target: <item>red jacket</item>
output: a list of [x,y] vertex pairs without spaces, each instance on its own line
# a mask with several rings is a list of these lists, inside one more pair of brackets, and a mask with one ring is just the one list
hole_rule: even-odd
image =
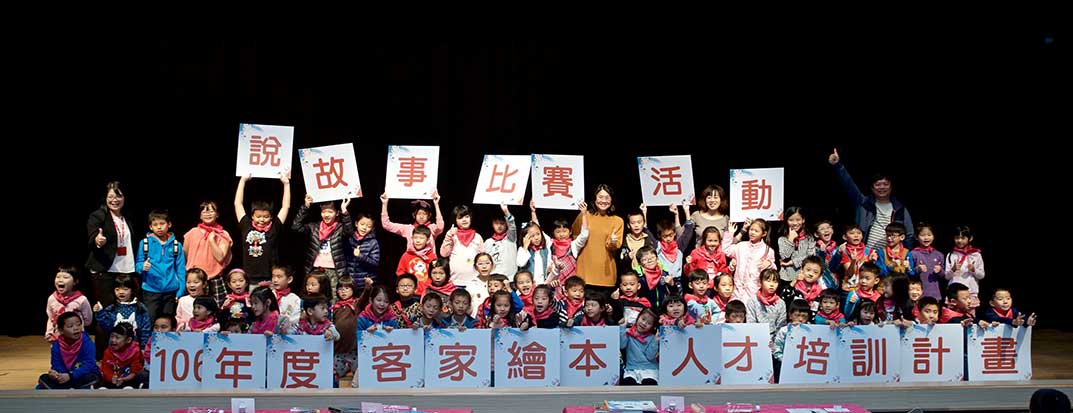
[[[105,352],[101,362],[102,382],[111,383],[114,375],[118,375],[121,377],[131,374],[136,374],[143,369],[143,354],[141,350],[134,352],[134,355],[124,362],[120,362],[110,346]],[[136,343],[132,343],[133,347],[138,345]]]

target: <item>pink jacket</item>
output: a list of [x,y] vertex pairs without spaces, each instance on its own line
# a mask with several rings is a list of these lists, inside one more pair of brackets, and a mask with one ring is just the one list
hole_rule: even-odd
[[728,248],[726,252],[727,257],[736,259],[736,266],[734,276],[734,289],[732,297],[745,303],[755,299],[760,289],[760,270],[759,265],[763,260],[767,260],[770,264],[767,268],[776,269],[773,249],[763,242],[753,243],[749,241],[741,241]]
[[[415,227],[414,224],[400,224],[391,222],[388,214],[382,211],[381,216],[381,224],[383,228],[389,232],[402,236],[407,239],[407,251],[415,251],[412,241],[412,235]],[[435,238],[442,233],[445,224],[441,215],[437,214],[435,222],[427,225],[432,233],[432,239],[429,240],[430,245],[434,245],[433,239]]]

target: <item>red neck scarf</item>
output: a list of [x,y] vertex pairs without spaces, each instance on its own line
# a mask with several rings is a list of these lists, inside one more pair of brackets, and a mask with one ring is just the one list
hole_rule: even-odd
[[414,250],[413,253],[419,258],[426,262],[430,262],[435,258],[433,250],[430,244],[425,246],[425,247],[419,250]]
[[677,257],[678,253],[678,249],[677,242],[675,241],[666,242],[661,240],[660,243],[660,249],[662,254],[668,261],[672,263],[676,262]]
[[534,306],[532,315],[534,321],[538,321],[546,319],[550,317],[554,313],[553,307],[549,305],[545,310],[537,313]]
[[82,346],[85,333],[82,333],[79,337],[74,340],[70,340],[65,336],[61,335],[58,341],[62,358],[65,367],[69,370],[73,370],[73,365],[77,358]]
[[925,253],[930,253],[934,251],[935,250],[933,247],[929,246],[927,247],[917,247],[912,250],[915,251],[921,251]]
[[474,239],[476,234],[475,230],[471,228],[465,229],[456,229],[456,236],[463,247],[467,247]]
[[215,232],[218,235],[225,235],[226,231],[223,229],[222,225],[215,221],[211,224],[199,223],[198,228],[204,230],[203,239],[208,239],[211,233]]
[[635,324],[628,329],[627,328],[626,334],[631,337],[632,337],[642,344],[646,344],[647,338],[654,334],[650,332],[646,334],[642,334],[637,332],[637,325]]
[[534,311],[533,296],[536,288],[530,290],[529,294],[522,294],[520,290],[517,291],[518,296],[521,300],[523,304],[523,310],[531,314],[535,312]]
[[554,239],[553,242],[552,249],[554,256],[559,257],[564,257],[570,253],[570,247],[573,240],[568,238],[564,240]]
[[765,295],[765,294],[762,288],[757,295],[758,301],[765,306],[771,306],[775,304],[779,300],[779,296],[775,293],[769,295]]
[[905,255],[907,255],[907,251],[900,243],[897,247],[897,250],[892,249],[888,246],[889,247],[884,247],[885,255],[888,260],[895,259],[904,259]]
[[441,294],[449,297],[457,288],[453,282],[448,279],[445,284],[441,286],[436,286],[430,283],[425,289],[430,289]]
[[687,302],[694,301],[701,305],[706,305],[708,301],[708,297],[704,295],[699,296],[692,294],[686,294],[684,297]]
[[799,243],[804,240],[805,240],[806,236],[806,233],[802,230],[794,240],[794,244],[795,248],[798,247]]
[[113,355],[117,362],[117,364],[124,365],[131,361],[138,354],[140,350],[137,344],[136,340],[128,344],[122,349],[117,352],[114,350],[112,350]]
[[654,290],[658,284],[663,273],[663,270],[657,265],[655,269],[650,269],[642,267],[644,275],[645,280],[649,289]]
[[502,240],[506,237],[507,233],[505,230],[503,233],[492,233],[491,238],[495,241],[500,241]]
[[57,290],[53,295],[53,296],[62,306],[66,307],[72,302],[78,298],[83,296],[80,291],[75,291],[69,295],[63,296],[65,295],[60,295]]
[[848,259],[855,259],[859,261],[864,258],[864,253],[866,245],[863,243],[857,245],[857,246],[847,243],[845,247],[847,254],[847,258],[846,262],[848,262]]
[[244,294],[240,295],[232,293],[228,293],[225,299],[233,301],[232,303],[240,302],[245,305],[249,305],[248,304],[249,293]]
[[730,297],[725,299],[718,293],[714,295],[713,300],[718,307],[721,311],[725,311],[726,306],[729,301],[730,301]]
[[329,238],[334,230],[338,227],[339,222],[337,220],[333,220],[332,224],[328,225],[323,221],[320,222],[318,235],[321,242],[323,242]]
[[623,300],[640,304],[647,308],[651,308],[651,305],[648,299],[643,297],[639,298],[635,296],[623,296],[619,296],[622,301]]
[[819,283],[814,283],[809,285],[803,280],[799,280],[795,285],[795,289],[799,291],[803,294],[805,300],[810,302],[815,300],[821,295],[822,289]]
[[844,316],[837,307],[836,309],[830,312],[820,311],[817,314],[827,320],[832,321],[837,321],[844,318]]
[[360,241],[364,239],[368,234],[365,236],[360,235],[356,230],[353,234],[353,237],[355,241]]
[[959,266],[963,265],[966,260],[971,254],[980,252],[980,250],[970,245],[963,249],[956,247],[953,248],[953,252],[957,252],[961,254],[961,257],[958,263]]
[[829,255],[833,253],[837,247],[837,243],[833,240],[826,242],[822,240],[817,240],[817,247],[822,250],[826,251]]
[[285,296],[286,296],[291,293],[291,289],[289,287],[279,290],[273,290],[276,296],[277,301],[277,305],[278,305],[280,300]]
[[251,227],[258,231],[266,233],[270,230],[273,224],[273,220],[271,218],[268,222],[268,223],[263,226],[261,226],[257,225],[255,221],[251,219]]
[[1013,307],[1012,307],[1008,309],[1004,312],[997,307],[992,306],[992,309],[995,313],[998,316],[1002,318],[1012,319],[1013,317]]
[[345,300],[340,300],[330,307],[333,312],[337,309],[344,307],[349,307],[352,311],[356,312],[356,298],[352,297]]
[[717,271],[726,263],[725,254],[719,246],[714,251],[710,251],[705,247],[703,246],[693,251],[694,258],[692,264],[693,268],[697,268],[705,270],[710,276],[717,274]]
[[279,315],[278,311],[273,311],[267,314],[253,322],[250,329],[250,333],[255,334],[261,334],[267,331],[274,331],[277,324]]
[[360,316],[372,321],[374,325],[386,321],[396,320],[396,316],[394,312],[389,309],[381,314],[377,316],[374,312],[372,307],[372,303],[368,303],[360,315]]
[[581,326],[606,326],[606,322],[602,316],[598,319],[594,321],[585,316],[582,320]]
[[302,319],[299,323],[298,327],[301,332],[311,335],[323,335],[330,325],[330,321],[326,319],[321,322],[314,325],[310,324],[307,319]]
[[195,318],[191,318],[188,322],[188,326],[189,330],[195,332],[199,332],[203,331],[207,328],[211,327],[215,322],[215,318],[211,316],[204,321],[199,321]]
[[859,297],[871,300],[878,303],[878,300],[881,294],[879,291],[874,288],[869,293],[860,288],[855,291]]
[[674,318],[670,316],[665,314],[660,317],[660,324],[664,326],[670,326],[677,325],[677,321],[680,319],[684,319],[686,326],[691,325],[696,323],[696,320],[686,312],[679,318]]
[[584,303],[584,298],[579,300],[575,301],[569,297],[565,297],[564,300],[567,312],[567,317],[571,318],[583,307]]

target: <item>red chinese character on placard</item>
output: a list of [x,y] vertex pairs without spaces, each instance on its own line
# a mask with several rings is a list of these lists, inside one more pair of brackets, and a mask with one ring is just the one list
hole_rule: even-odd
[[886,375],[886,351],[887,343],[886,339],[877,339],[870,338],[866,339],[853,339],[850,346],[852,355],[853,376],[869,376],[873,374]]
[[982,354],[983,362],[983,369],[982,374],[1017,374],[1016,363],[1016,339],[1012,338],[995,337],[983,338],[983,350]]
[[328,162],[325,162],[323,158],[318,158],[318,162],[314,164],[320,171],[315,174],[317,185],[319,189],[325,189],[334,188],[340,185],[349,185],[343,178],[343,167],[344,159],[338,159],[334,157],[330,157]]
[[806,373],[813,374],[826,375],[829,354],[827,350],[831,343],[825,342],[818,338],[814,341],[806,343],[806,337],[801,337],[801,342],[794,347],[800,350],[798,362],[793,365],[795,369],[806,365]]
[[767,209],[771,208],[771,199],[772,187],[766,183],[766,179],[761,180],[759,186],[756,179],[742,182],[741,194],[742,210]]
[[687,353],[681,364],[672,372],[672,376],[677,376],[685,367],[691,361],[695,364],[702,374],[707,375],[709,372],[698,359],[694,351],[694,337],[688,337],[688,344]]
[[428,158],[410,157],[399,158],[400,164],[400,169],[397,175],[398,181],[407,187],[412,187],[413,183],[423,182],[427,176],[425,172],[424,173],[425,163]]
[[[601,368],[605,368],[608,366],[595,354],[595,349],[603,349],[608,346],[602,343],[598,344],[593,344],[590,339],[586,339],[586,342],[582,344],[573,344],[569,345],[569,349],[580,349],[582,350],[576,359],[571,362],[567,367],[577,370],[585,370],[585,377],[590,377],[593,370],[597,370]],[[579,364],[582,363],[582,358],[584,358],[584,364]]]
[[510,368],[508,371],[508,379],[520,377],[526,380],[543,380],[545,376],[546,350],[548,349],[536,342],[532,342],[524,347],[519,347],[518,342],[514,342],[508,350],[512,357],[508,364]]
[[401,362],[402,358],[410,354],[411,348],[407,345],[395,345],[390,342],[385,346],[374,347],[371,349],[372,361],[372,367],[376,372],[378,382],[392,382],[405,381],[407,369],[413,364]]
[[542,183],[546,188],[543,196],[561,195],[567,198],[572,198],[570,192],[570,188],[573,184],[572,179],[572,168],[554,166],[544,168],[544,176]]
[[268,164],[272,166],[280,166],[280,159],[277,157],[281,144],[277,138],[273,136],[263,138],[258,135],[253,135],[250,140],[249,157],[249,165],[262,166]]
[[[457,342],[453,345],[444,345],[439,347],[439,356],[448,356],[441,359],[438,378],[443,378],[448,377],[452,381],[461,381],[467,374],[473,377],[477,377],[477,373],[469,367],[474,362],[477,349],[476,345],[461,345]],[[462,356],[468,356],[468,360],[462,361]]]
[[[215,374],[215,379],[233,380],[232,388],[237,388],[239,380],[250,380],[254,377],[250,374],[239,374],[239,367],[248,367],[252,365],[252,361],[244,360],[239,359],[243,357],[252,357],[253,351],[231,351],[224,347],[215,361],[220,364],[220,372]],[[224,370],[231,368],[230,374]],[[229,357],[230,359],[225,361]]]
[[943,353],[950,353],[952,349],[943,347],[943,337],[939,336],[937,340],[937,346],[932,349],[930,338],[922,337],[915,338],[912,346],[914,354],[913,370],[914,374],[930,374],[931,358],[931,353],[936,353],[937,369],[937,375],[943,375]]
[[745,365],[736,367],[737,370],[744,372],[751,371],[752,363],[751,349],[758,346],[758,342],[752,342],[750,336],[746,336],[744,342],[724,342],[724,347],[742,347],[742,352],[736,357],[724,365],[724,368],[729,368],[739,362],[744,357],[746,360]]
[[[505,165],[504,172],[498,172],[498,164],[493,164],[492,178],[489,182],[489,187],[484,191],[489,192],[499,192],[512,193],[517,186],[513,183],[510,184],[509,189],[506,185],[507,178],[516,174],[520,171],[516,169],[511,172],[509,164]],[[497,175],[502,177],[498,186],[494,185]]]
[[[295,352],[284,352],[283,357],[284,368],[280,386],[284,388],[318,388],[312,381],[317,377],[314,368],[320,361],[319,353],[311,352],[306,352],[303,348]],[[293,379],[292,384],[287,384],[288,379]]]
[[674,173],[680,170],[681,166],[672,166],[674,167],[650,168],[653,174],[649,177],[658,182],[652,195],[657,195],[662,187],[664,195],[682,195],[682,187],[681,182],[677,182],[676,179],[682,177],[682,173]]

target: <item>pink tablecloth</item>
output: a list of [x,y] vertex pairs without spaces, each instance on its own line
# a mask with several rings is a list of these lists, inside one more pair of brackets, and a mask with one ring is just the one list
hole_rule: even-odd
[[[782,405],[774,404],[772,405],[760,405],[760,413],[787,413],[787,409],[813,408],[816,409],[833,408],[834,404],[792,404]],[[572,406],[563,409],[563,413],[591,413],[595,410],[590,406]],[[852,404],[840,404],[841,407],[848,410],[840,413],[869,413],[869,411],[858,405]],[[705,406],[705,413],[725,413],[726,405],[719,405],[717,406]]]
[[[420,411],[430,413],[472,413],[472,410],[464,409],[426,409]],[[277,410],[261,409],[257,409],[255,413],[290,413],[290,409]],[[170,413],[188,413],[188,409],[175,409]],[[330,409],[326,408],[321,408],[321,413],[328,413]],[[230,413],[230,409],[225,409],[224,413]]]

